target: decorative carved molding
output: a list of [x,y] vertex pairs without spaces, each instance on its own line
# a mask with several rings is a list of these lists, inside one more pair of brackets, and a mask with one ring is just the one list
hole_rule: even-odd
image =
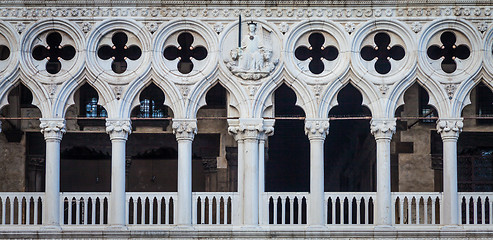
[[41,132],[42,133],[44,134],[45,140],[60,141],[61,141],[63,135],[66,131],[65,124],[65,120],[63,119],[45,119],[41,118],[40,120],[40,124]]
[[329,132],[329,128],[330,124],[328,119],[306,119],[305,122],[305,133],[308,137],[311,140],[315,140],[320,139],[324,140],[327,134],[328,136]]
[[193,141],[195,134],[197,134],[197,120],[195,119],[173,119],[172,122],[172,126],[173,132],[176,136],[177,141],[184,140],[188,140]]
[[274,121],[265,120],[261,119],[241,119],[237,120],[228,120],[229,127],[228,128],[228,133],[234,136],[237,141],[242,140],[252,140],[265,139],[266,136],[271,136],[274,132]]
[[372,119],[370,123],[370,130],[371,132],[374,136],[376,140],[381,139],[386,139],[390,140],[395,132],[396,130],[396,120],[394,119]]
[[107,119],[106,122],[106,132],[110,135],[110,139],[113,140],[127,140],[129,134],[131,134],[131,121],[127,119]]
[[444,140],[453,140],[457,141],[459,135],[463,128],[463,120],[461,119],[439,119],[437,122],[437,131],[441,136],[443,141]]

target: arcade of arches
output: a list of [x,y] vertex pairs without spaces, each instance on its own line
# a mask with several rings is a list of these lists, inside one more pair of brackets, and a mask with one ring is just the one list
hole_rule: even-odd
[[[78,224],[86,236],[98,237],[91,227],[102,226],[112,234],[137,230],[136,236],[145,236],[142,226],[166,228],[173,236],[202,237],[205,232],[238,232],[240,237],[269,236],[271,230],[285,237],[290,233],[281,226],[290,225],[298,238],[308,231],[315,237],[328,237],[334,226],[349,225],[348,232],[363,226],[365,237],[385,236],[387,226],[391,237],[401,236],[399,231],[423,224],[429,237],[443,236],[462,237],[448,228],[467,232],[479,225],[486,236],[492,232],[493,211],[493,26],[490,17],[493,5],[486,1],[473,5],[456,6],[457,0],[438,3],[377,4],[370,7],[359,1],[349,1],[353,7],[314,1],[314,5],[276,3],[271,6],[267,1],[247,1],[252,4],[218,1],[216,6],[198,1],[170,1],[170,5],[149,0],[135,6],[124,2],[96,0],[83,7],[72,6],[68,1],[55,1],[54,6],[16,1],[10,5],[0,2],[0,51],[0,236],[3,225],[27,227],[36,234],[48,229],[76,234]],[[185,234],[179,227],[193,232]]]

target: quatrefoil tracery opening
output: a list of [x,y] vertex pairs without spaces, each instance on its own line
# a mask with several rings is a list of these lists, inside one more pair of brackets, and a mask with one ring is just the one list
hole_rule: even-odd
[[3,60],[1,61],[8,59],[10,55],[10,50],[7,46],[3,45],[0,45],[0,60]]
[[464,60],[470,56],[470,50],[468,46],[464,44],[458,45],[455,44],[457,40],[455,34],[449,31],[445,31],[440,37],[442,44],[441,46],[435,45],[430,46],[427,51],[428,57],[434,60],[442,59],[441,66],[442,70],[447,73],[453,73],[457,68],[457,64],[455,60],[457,58]]
[[107,60],[111,58],[113,60],[111,65],[112,71],[118,74],[124,73],[127,69],[128,65],[126,61],[127,59],[134,60],[134,61],[140,58],[142,53],[141,49],[137,45],[133,45],[127,46],[128,38],[127,34],[123,32],[117,32],[112,36],[112,40],[113,46],[105,45],[101,46],[98,51],[98,56],[103,60]]
[[377,60],[374,65],[376,71],[381,74],[386,74],[390,72],[391,66],[390,59],[393,59],[397,61],[401,60],[405,57],[405,52],[404,48],[398,45],[390,46],[391,40],[390,36],[387,33],[381,32],[374,35],[374,41],[377,46],[367,46],[363,47],[360,53],[361,57],[366,61],[371,61],[376,58]]
[[33,59],[40,61],[47,58],[46,67],[46,71],[51,74],[55,74],[59,72],[62,68],[61,59],[66,60],[71,60],[75,56],[76,52],[75,48],[70,45],[61,46],[62,39],[62,35],[57,32],[53,32],[48,34],[46,38],[47,46],[38,45],[33,49],[32,53]]
[[178,58],[179,60],[177,66],[179,72],[183,74],[187,74],[192,71],[194,66],[190,58],[193,58],[200,61],[206,58],[208,53],[207,49],[202,46],[197,46],[195,47],[191,45],[194,41],[193,35],[187,32],[184,32],[179,35],[177,40],[179,45],[178,47],[174,46],[167,46],[164,50],[163,54],[166,59],[172,61]]
[[325,68],[323,61],[324,57],[326,60],[331,61],[335,60],[338,56],[338,52],[337,48],[333,46],[329,46],[325,47],[323,46],[325,42],[325,37],[320,33],[313,33],[309,36],[308,40],[310,44],[310,47],[302,46],[298,47],[295,51],[295,57],[300,60],[304,61],[310,58],[309,69],[313,74],[319,74],[323,72]]

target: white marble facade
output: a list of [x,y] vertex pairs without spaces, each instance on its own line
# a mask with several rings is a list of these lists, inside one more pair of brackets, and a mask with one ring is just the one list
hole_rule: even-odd
[[[436,126],[444,141],[444,208],[443,225],[458,225],[456,142],[462,127],[461,111],[469,102],[469,93],[481,81],[493,87],[493,3],[489,1],[285,1],[183,1],[28,1],[0,1],[0,44],[9,49],[8,57],[0,60],[0,108],[8,104],[7,94],[20,81],[33,92],[33,103],[42,111],[41,126],[47,142],[47,208],[59,201],[57,173],[59,169],[59,145],[64,129],[66,111],[73,102],[74,92],[85,83],[89,83],[99,93],[99,103],[108,111],[107,130],[113,145],[112,190],[111,207],[125,206],[125,141],[131,132],[130,110],[139,104],[138,94],[152,82],[161,88],[165,95],[165,104],[174,111],[173,127],[179,146],[179,173],[178,198],[192,200],[190,177],[191,142],[197,130],[196,117],[198,109],[204,105],[206,92],[218,82],[228,90],[229,132],[236,137],[246,169],[256,170],[245,174],[240,193],[245,209],[240,215],[242,227],[259,225],[259,193],[258,158],[262,154],[264,136],[271,134],[273,122],[263,118],[273,117],[272,92],[284,82],[296,92],[297,103],[306,113],[306,131],[311,144],[311,177],[322,181],[311,181],[310,205],[324,207],[323,181],[323,168],[323,142],[328,130],[328,113],[337,103],[337,92],[348,84],[354,85],[363,95],[363,104],[372,111],[371,132],[375,135],[378,152],[376,222],[378,226],[391,226],[390,163],[390,141],[395,130],[395,110],[402,105],[404,92],[417,81],[428,91],[431,105],[437,109],[440,119]],[[181,225],[191,225],[191,202],[179,201],[177,222]],[[125,213],[112,209],[109,222],[116,229],[125,227]],[[314,207],[310,211],[310,226],[324,225],[324,215]],[[44,224],[58,225],[59,212],[52,211],[43,216]],[[369,56],[362,56],[367,48]],[[443,54],[450,49],[452,55]],[[449,37],[446,43],[441,36]],[[438,52],[429,54],[435,47]]]

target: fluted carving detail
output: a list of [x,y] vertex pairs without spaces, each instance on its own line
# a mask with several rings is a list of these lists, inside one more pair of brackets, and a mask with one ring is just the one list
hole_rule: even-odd
[[330,124],[328,119],[306,119],[305,122],[305,133],[308,137],[310,140],[315,139],[320,139],[324,140],[326,136],[327,136],[329,132],[329,128]]
[[394,119],[372,119],[370,125],[370,130],[371,132],[377,140],[383,138],[387,139],[391,139],[393,134],[396,132],[396,120]]
[[172,126],[173,132],[175,135],[177,140],[193,140],[195,135],[197,134],[197,123],[195,119],[176,119],[178,120],[173,120]]
[[106,122],[106,132],[110,135],[110,139],[113,140],[118,140],[118,139],[122,140],[126,140],[128,139],[128,135],[131,134],[131,122],[130,120],[122,119],[107,119]]
[[65,120],[63,119],[40,119],[41,123],[40,122],[41,133],[43,133],[45,138],[45,140],[54,140],[61,141],[63,135],[66,131],[65,124]]

